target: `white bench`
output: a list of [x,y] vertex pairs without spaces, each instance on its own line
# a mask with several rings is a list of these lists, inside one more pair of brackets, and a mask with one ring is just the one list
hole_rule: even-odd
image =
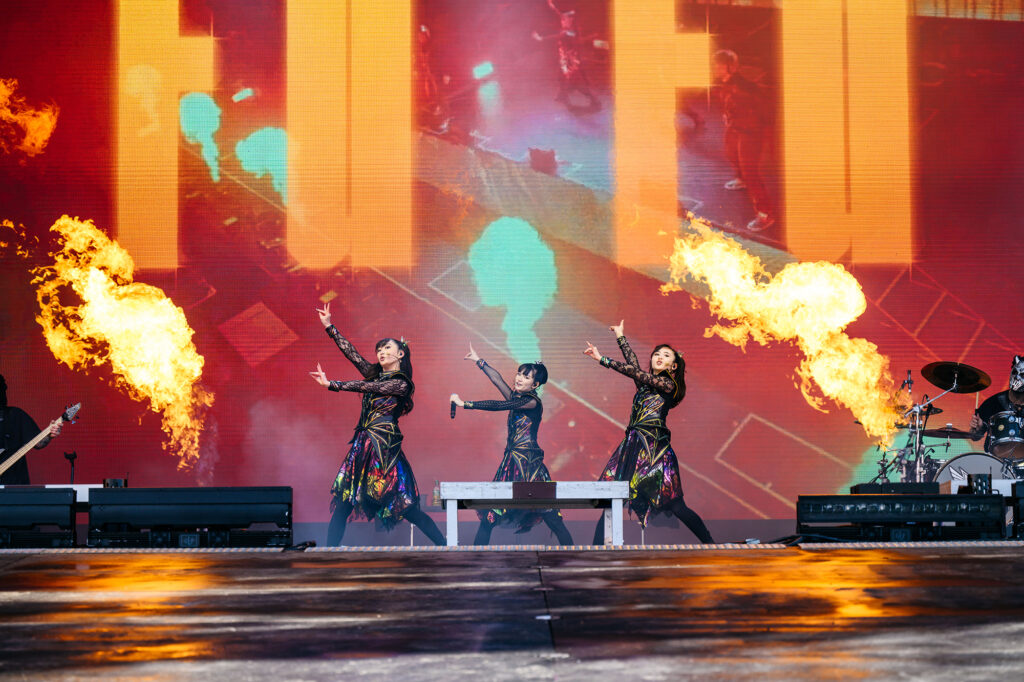
[[458,546],[458,509],[550,508],[604,508],[605,545],[621,546],[623,542],[623,502],[629,498],[629,484],[625,481],[560,481],[556,482],[440,482],[440,495],[447,513],[447,546]]

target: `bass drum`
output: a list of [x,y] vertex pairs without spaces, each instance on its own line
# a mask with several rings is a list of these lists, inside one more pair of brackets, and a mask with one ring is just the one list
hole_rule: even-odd
[[952,458],[944,462],[937,472],[932,480],[940,483],[952,481],[962,481],[966,484],[968,474],[990,474],[993,480],[1005,478],[1018,478],[1017,474],[1007,476],[1004,472],[1004,461],[986,453],[967,453]]

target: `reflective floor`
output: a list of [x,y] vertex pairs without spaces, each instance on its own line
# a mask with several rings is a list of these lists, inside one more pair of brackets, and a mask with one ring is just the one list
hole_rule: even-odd
[[672,679],[933,679],[964,680],[1021,679],[1024,669],[1024,548],[1021,543],[937,544],[867,549],[824,547],[784,548],[467,551],[149,552],[0,552],[0,677],[7,679],[259,680],[408,679]]

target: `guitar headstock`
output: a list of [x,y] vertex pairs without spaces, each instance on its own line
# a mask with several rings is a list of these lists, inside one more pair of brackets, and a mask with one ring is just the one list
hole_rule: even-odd
[[81,403],[75,403],[77,404],[67,407],[61,416],[62,421],[72,422],[79,411],[81,407]]

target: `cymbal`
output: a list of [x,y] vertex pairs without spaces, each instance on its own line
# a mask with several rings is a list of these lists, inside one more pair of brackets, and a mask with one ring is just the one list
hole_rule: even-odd
[[933,405],[929,405],[921,409],[921,414],[926,416],[930,416],[939,414],[943,413],[943,410]]
[[[921,373],[924,378],[937,387],[944,390],[951,390],[955,393],[971,393],[979,391],[991,385],[991,378],[981,370],[965,364],[953,362],[933,362],[922,368]],[[954,381],[956,385],[954,390]]]
[[955,439],[969,439],[973,436],[970,432],[957,429],[950,427],[945,427],[937,429],[929,429],[921,431],[921,436],[926,437],[946,438]]

